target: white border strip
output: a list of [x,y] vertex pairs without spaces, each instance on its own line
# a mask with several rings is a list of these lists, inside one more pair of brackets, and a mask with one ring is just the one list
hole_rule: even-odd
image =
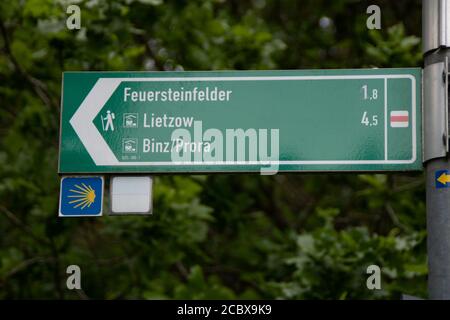
[[388,136],[387,117],[388,113],[387,96],[387,80],[385,77],[384,82],[384,127],[384,139],[385,143],[384,148],[385,146],[384,153],[384,160],[387,161],[388,159]]
[[[320,165],[389,164],[410,164],[416,161],[417,142],[416,127],[416,79],[411,74],[399,74],[395,75],[335,75],[313,76],[255,76],[233,77],[153,77],[136,78],[132,77],[118,78],[99,78],[79,108],[72,117],[70,122],[85,147],[97,166],[170,166],[227,165],[268,165],[272,164],[285,165]],[[334,160],[272,161],[233,161],[199,162],[188,161],[182,162],[167,161],[159,162],[120,162],[116,157],[94,125],[93,120],[115,91],[121,82],[190,82],[195,81],[199,82],[208,81],[264,81],[321,80],[336,80],[339,79],[384,79],[385,87],[385,160]],[[412,88],[412,158],[408,160],[387,160],[387,98],[387,79],[398,79],[401,78],[410,79]]]

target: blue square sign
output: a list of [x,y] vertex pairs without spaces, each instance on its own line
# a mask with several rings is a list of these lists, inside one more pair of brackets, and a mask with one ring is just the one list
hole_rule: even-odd
[[60,196],[59,217],[65,217],[102,216],[104,179],[102,177],[64,177],[61,179]]
[[437,170],[435,173],[435,178],[436,188],[449,188],[450,186],[450,171],[448,170]]

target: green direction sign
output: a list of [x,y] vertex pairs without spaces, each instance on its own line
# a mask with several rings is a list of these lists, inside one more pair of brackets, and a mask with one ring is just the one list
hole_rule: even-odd
[[227,172],[352,171],[398,171],[422,169],[421,146],[421,68],[393,69],[258,71],[176,72],[65,72],[63,79],[63,90],[59,168],[59,173],[127,173],[131,172],[154,173]]

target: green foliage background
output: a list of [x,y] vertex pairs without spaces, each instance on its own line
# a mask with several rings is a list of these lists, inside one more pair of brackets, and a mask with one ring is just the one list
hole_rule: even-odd
[[[420,39],[421,13],[420,1],[294,0],[116,0],[67,1],[63,0],[2,0],[0,7],[0,298],[97,298],[101,299],[144,298],[225,298],[337,299],[396,298],[402,293],[426,297],[426,282],[424,178],[422,174],[362,175],[320,174],[173,176],[156,176],[154,187],[154,215],[149,217],[106,217],[94,219],[57,219],[59,179],[57,168],[61,73],[70,70],[161,70],[278,69],[386,67],[412,67],[421,65]],[[70,263],[81,266],[83,291],[70,291],[65,288],[66,268]],[[382,266],[382,290],[372,291],[366,289],[366,267],[372,264]],[[366,29],[366,7],[377,3],[382,9],[382,30]],[[69,3],[81,6],[82,30],[72,32],[65,27]]]

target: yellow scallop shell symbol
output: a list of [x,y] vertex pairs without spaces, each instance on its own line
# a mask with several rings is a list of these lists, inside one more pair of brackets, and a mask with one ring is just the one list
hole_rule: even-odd
[[82,182],[80,187],[80,185],[75,185],[76,189],[72,189],[68,190],[72,193],[67,197],[72,198],[74,198],[74,200],[70,201],[69,204],[73,204],[74,209],[75,208],[82,207],[79,209],[83,210],[86,207],[90,207],[94,202],[96,197],[95,192],[90,185],[87,185],[83,183]]

